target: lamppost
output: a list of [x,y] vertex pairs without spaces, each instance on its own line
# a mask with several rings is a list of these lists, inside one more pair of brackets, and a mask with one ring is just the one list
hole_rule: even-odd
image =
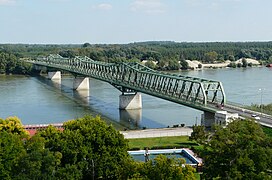
[[263,107],[262,103],[263,99],[263,91],[266,89],[260,89],[262,88],[259,89],[260,93],[260,99],[261,97],[260,101],[261,99],[260,104],[261,116],[263,112]]

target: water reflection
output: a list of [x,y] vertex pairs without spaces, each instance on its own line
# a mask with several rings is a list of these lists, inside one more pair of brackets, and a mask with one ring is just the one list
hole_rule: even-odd
[[84,102],[85,105],[89,105],[90,99],[90,91],[88,90],[74,90],[73,92],[73,96],[75,99],[79,99],[80,101]]
[[126,110],[121,110],[120,108],[119,112],[120,118],[120,122],[123,124],[128,124],[128,127],[131,129],[137,128],[136,129],[140,127],[142,119],[142,109]]
[[60,90],[61,90],[61,79],[55,79],[51,80],[51,82],[52,86]]

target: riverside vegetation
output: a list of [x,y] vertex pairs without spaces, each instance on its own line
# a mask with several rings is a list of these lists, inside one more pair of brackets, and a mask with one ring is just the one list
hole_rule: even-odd
[[[272,63],[272,42],[213,42],[193,43],[185,42],[179,43],[166,41],[164,42],[147,42],[124,44],[96,44],[92,45],[88,43],[81,45],[43,45],[19,44],[0,44],[0,73],[24,73],[28,72],[29,68],[19,68],[20,67],[25,67],[25,65],[20,65],[21,61],[18,60],[25,58],[35,58],[38,56],[46,56],[49,54],[59,54],[64,57],[86,56],[98,61],[111,62],[137,62],[146,61],[146,65],[152,68],[160,70],[177,70],[181,68],[185,69],[189,67],[185,60],[197,60],[203,63],[210,63],[221,62],[225,60],[230,60],[231,62],[243,58],[250,58],[258,60],[261,63]],[[9,68],[14,66],[14,59],[18,63],[18,69]]]

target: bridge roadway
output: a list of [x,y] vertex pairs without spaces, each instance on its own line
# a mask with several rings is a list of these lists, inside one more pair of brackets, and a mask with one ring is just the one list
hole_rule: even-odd
[[252,111],[233,105],[226,104],[226,98],[223,86],[221,82],[207,79],[185,76],[174,74],[168,74],[156,71],[138,63],[107,63],[93,60],[87,57],[64,58],[59,55],[52,55],[52,54],[46,57],[41,57],[31,60],[26,61],[36,66],[44,66],[50,68],[67,71],[77,76],[91,77],[109,83],[122,92],[122,94],[140,92],[180,104],[203,111],[206,113],[214,113],[219,110],[221,110],[218,106],[224,106],[224,110],[229,112],[238,113],[240,116],[249,117],[253,114],[258,114],[260,117],[260,122],[272,127],[272,118],[271,116]]
[[270,115],[258,112],[246,109],[246,108],[235,106],[236,105],[225,104],[224,109],[224,111],[235,113],[236,113],[240,114],[238,115],[245,118],[255,118],[251,116],[254,115],[256,115],[261,118],[260,119],[255,121],[258,122],[261,124],[261,125],[272,128],[272,116]]

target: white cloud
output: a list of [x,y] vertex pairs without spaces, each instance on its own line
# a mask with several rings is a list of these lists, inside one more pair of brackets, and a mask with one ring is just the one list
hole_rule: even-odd
[[191,5],[193,6],[206,5],[204,4],[212,5],[212,6],[216,4],[225,3],[232,3],[241,2],[241,0],[187,0],[184,2],[186,2]]
[[136,0],[130,5],[130,9],[135,12],[139,12],[152,13],[164,13],[165,11],[165,5],[159,0]]
[[112,5],[107,3],[103,3],[99,4],[95,6],[93,6],[94,9],[105,10],[111,10],[112,9]]
[[0,0],[0,6],[3,5],[11,5],[15,4],[15,0]]

